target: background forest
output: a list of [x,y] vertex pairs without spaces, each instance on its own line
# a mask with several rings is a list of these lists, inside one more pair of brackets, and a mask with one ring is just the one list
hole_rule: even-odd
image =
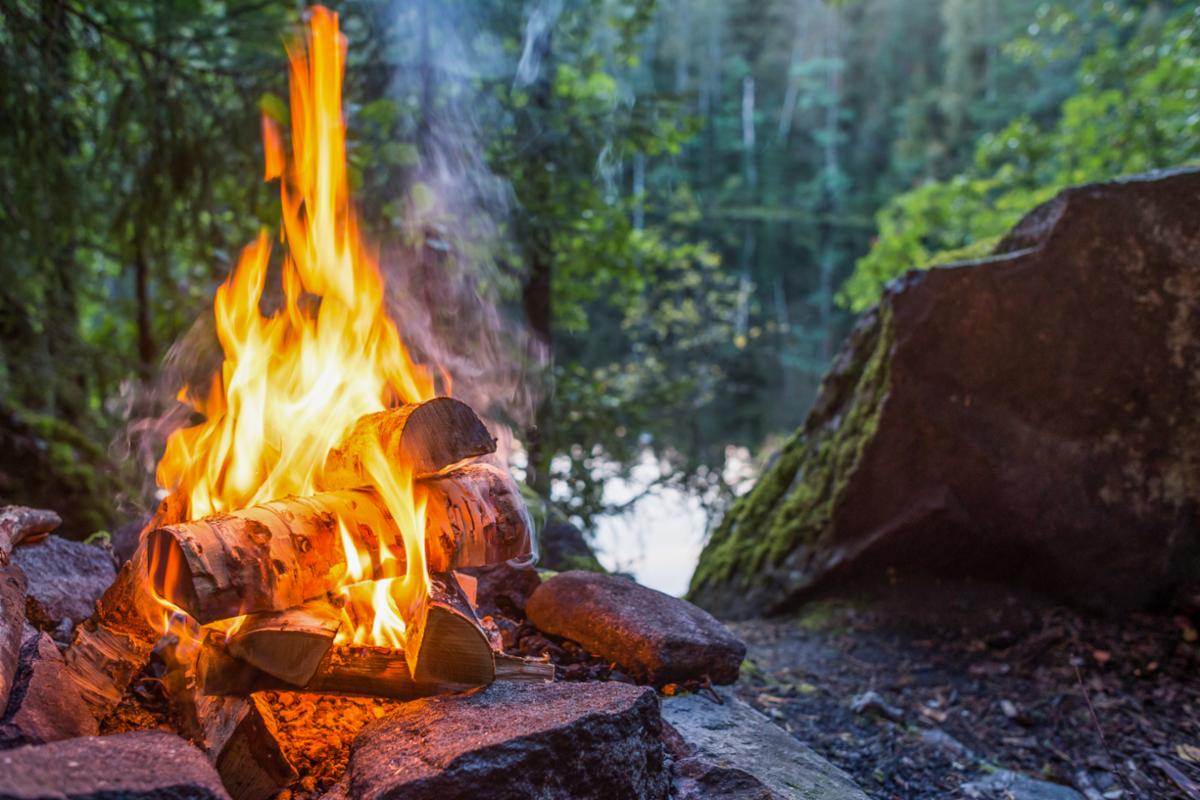
[[[716,513],[729,501],[739,480],[801,422],[839,342],[888,281],[909,269],[984,254],[1021,215],[1065,185],[1195,162],[1200,153],[1200,23],[1194,3],[1169,0],[548,0],[534,3],[334,2],[350,41],[347,92],[353,175],[368,236],[421,287],[450,287],[418,298],[428,325],[466,348],[487,328],[486,358],[513,367],[503,380],[477,372],[474,388],[514,430],[530,487],[587,531],[655,490],[682,489]],[[261,178],[260,114],[287,117],[283,44],[303,4],[241,0],[134,1],[1,0],[0,19],[0,498],[63,509],[67,532],[81,536],[127,523],[154,500],[145,479],[157,453],[135,423],[170,411],[162,379],[189,366],[171,347],[206,316],[213,292],[258,228],[278,224],[278,196]],[[604,488],[649,462],[651,476],[617,501]],[[462,290],[499,313],[460,316]]]

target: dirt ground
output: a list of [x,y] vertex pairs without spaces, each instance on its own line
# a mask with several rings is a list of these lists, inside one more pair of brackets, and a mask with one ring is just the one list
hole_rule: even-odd
[[1200,598],[1184,600],[1162,614],[1101,618],[1087,616],[1044,600],[979,585],[923,587],[895,588],[868,601],[819,600],[791,618],[734,624],[750,647],[739,689],[745,699],[848,773],[874,798],[1055,797],[1056,787],[1037,784],[1023,788],[1050,794],[992,793],[972,785],[998,770],[1013,770],[1041,781],[1073,787],[1090,800],[1126,798],[1200,798],[1200,647],[1197,643]]

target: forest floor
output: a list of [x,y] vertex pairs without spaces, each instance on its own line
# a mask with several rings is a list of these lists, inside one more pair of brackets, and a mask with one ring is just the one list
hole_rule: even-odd
[[[750,648],[739,693],[789,732],[847,772],[874,798],[1010,797],[1051,799],[1076,796],[1053,784],[1071,786],[1090,800],[1148,798],[1200,800],[1200,646],[1197,642],[1199,597],[1165,614],[1096,618],[1040,599],[980,585],[926,586],[920,589],[896,588],[870,602],[827,600],[811,604],[795,617],[733,624]],[[1017,780],[1006,792],[988,786]]]

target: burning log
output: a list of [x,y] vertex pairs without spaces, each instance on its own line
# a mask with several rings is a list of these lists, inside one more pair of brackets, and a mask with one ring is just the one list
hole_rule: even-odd
[[[233,656],[223,634],[213,631],[206,638],[197,663],[198,682],[207,694],[245,696],[257,692],[271,690],[300,691],[315,693],[371,696],[407,700],[455,691],[465,691],[482,685],[435,681],[418,681],[413,678],[404,652],[396,649],[363,645],[335,645],[329,650],[308,682],[298,687]],[[554,678],[553,664],[496,654],[494,680],[503,681],[548,681]]]
[[[395,523],[378,494],[358,488],[279,500],[227,514],[155,529],[147,537],[154,590],[205,624],[246,613],[281,611],[327,595],[347,569],[339,519],[369,552],[378,552],[380,539],[388,543],[396,538]],[[417,484],[426,495],[427,518],[426,547],[430,568],[440,571],[527,556],[532,550],[532,532],[517,485],[501,469],[476,463]]]
[[66,655],[67,673],[75,683],[97,720],[103,719],[119,702],[126,689],[148,660],[160,633],[150,624],[151,615],[161,613],[161,609],[146,590],[146,554],[144,548],[139,548],[132,560],[124,565],[115,581],[97,602],[96,612],[76,629],[74,640]]
[[431,572],[446,572],[465,567],[484,566],[532,555],[532,524],[518,486],[506,471],[490,464],[476,463],[463,466],[453,471],[417,484],[418,499],[424,492],[426,528],[425,536],[427,563]]
[[450,397],[439,397],[421,403],[411,404],[365,416],[358,420],[348,437],[326,457],[319,487],[326,491],[360,487],[372,482],[362,460],[377,445],[391,463],[408,465],[416,478],[431,476],[449,466],[470,458],[495,452],[496,442],[470,407]]
[[339,624],[332,607],[304,606],[278,613],[254,615],[226,634],[214,629],[207,634],[196,668],[204,691],[222,694],[246,694],[271,687],[406,698],[477,687],[491,683],[496,676],[495,658],[489,642],[457,581],[450,575],[432,575],[430,593],[408,631],[403,670],[397,666],[397,650],[355,645],[330,648]]

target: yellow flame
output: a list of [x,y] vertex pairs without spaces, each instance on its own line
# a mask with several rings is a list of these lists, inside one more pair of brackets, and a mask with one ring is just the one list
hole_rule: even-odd
[[[400,403],[428,399],[436,394],[431,370],[412,361],[386,308],[384,283],[375,259],[361,241],[346,176],[345,127],[342,114],[342,81],[346,50],[336,14],[317,6],[310,10],[304,37],[290,48],[291,157],[273,120],[263,117],[265,176],[280,179],[284,252],[279,283],[281,298],[277,311],[264,313],[261,307],[269,273],[271,244],[265,231],[244,250],[231,277],[217,290],[213,310],[224,361],[203,397],[181,391],[178,398],[206,418],[200,424],[173,432],[156,474],[160,487],[181,493],[191,520],[287,496],[312,494],[327,453],[341,441],[360,417]],[[421,599],[428,585],[423,550],[423,511],[414,503],[411,472],[403,465],[389,464],[380,452],[371,462],[370,473],[401,532],[406,574],[396,574],[395,542],[382,544],[374,559],[386,566],[379,575],[367,569],[373,555],[352,535],[353,525],[341,527],[347,562],[346,611],[357,619],[352,638],[360,642],[395,645],[403,634],[403,616]]]

